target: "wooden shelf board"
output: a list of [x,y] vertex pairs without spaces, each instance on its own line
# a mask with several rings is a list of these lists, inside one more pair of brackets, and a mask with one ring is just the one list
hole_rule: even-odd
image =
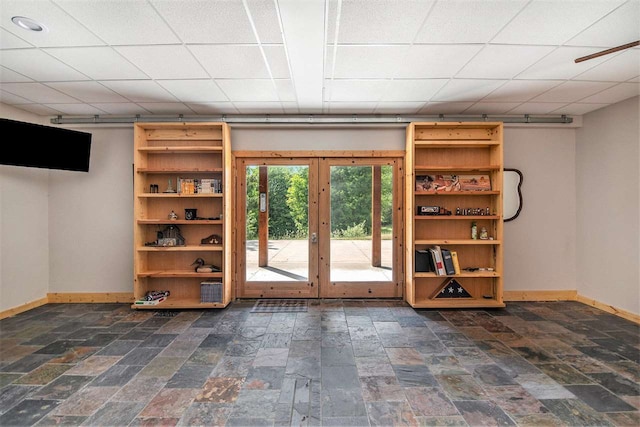
[[462,272],[461,274],[453,275],[438,275],[433,272],[418,272],[414,273],[414,278],[495,278],[500,277],[500,274],[494,271],[478,271],[476,272]]
[[153,310],[162,309],[178,309],[201,308],[224,308],[228,304],[220,303],[201,303],[199,298],[180,298],[169,296],[166,300],[156,305],[140,305],[132,304],[130,308],[137,309],[149,309]]
[[140,272],[136,275],[139,277],[162,278],[170,278],[174,277],[179,278],[223,278],[223,272],[202,273],[198,273],[192,270],[159,270],[157,271],[150,271]]
[[489,165],[467,166],[459,166],[461,167],[453,166],[435,166],[419,165],[415,165],[414,168],[415,171],[440,171],[463,172],[486,171],[499,170],[502,168],[497,165]]
[[174,173],[193,173],[197,174],[206,173],[220,173],[223,171],[222,168],[200,169],[195,169],[181,168],[177,169],[171,168],[153,169],[145,168],[138,168],[135,170],[139,173],[159,174]]
[[220,138],[209,136],[188,135],[164,136],[148,136],[148,135],[144,137],[146,141],[222,141],[222,139]]
[[145,225],[169,225],[174,224],[187,225],[210,225],[223,224],[223,220],[173,220],[163,219],[165,220],[157,219],[138,219],[136,224]]
[[223,250],[222,245],[188,245],[186,246],[157,247],[151,246],[141,246],[137,248],[137,251],[144,252],[198,252],[202,251],[211,252],[218,252]]
[[222,152],[223,148],[222,146],[162,146],[160,147],[142,147],[138,148],[138,151],[153,154],[178,154],[183,153],[187,154],[196,153],[211,153]]
[[415,149],[430,148],[486,148],[492,146],[500,145],[500,141],[488,140],[472,140],[415,140]]
[[498,240],[484,240],[476,239],[478,240],[466,239],[437,239],[432,240],[415,240],[415,245],[500,245],[502,241]]
[[478,299],[474,298],[464,299],[460,298],[458,299],[443,299],[433,300],[429,299],[427,300],[423,299],[415,301],[412,305],[413,308],[471,308],[475,307],[484,308],[500,308],[505,307],[505,304],[493,299],[484,299],[482,298]]
[[481,219],[494,220],[501,218],[497,215],[485,215],[477,216],[479,215],[474,216],[468,215],[418,215],[414,216],[414,220],[483,220]]
[[440,192],[418,191],[414,191],[416,196],[480,196],[495,195],[499,195],[501,191],[462,191]]
[[137,196],[143,198],[219,198],[223,197],[223,193],[202,193],[194,194],[172,193],[142,193]]

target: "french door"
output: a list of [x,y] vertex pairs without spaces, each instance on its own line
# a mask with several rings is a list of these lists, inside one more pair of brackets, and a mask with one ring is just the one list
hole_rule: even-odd
[[236,258],[237,298],[367,298],[398,297],[402,295],[401,249],[402,193],[401,157],[289,157],[285,159],[274,157],[238,157],[236,161],[237,178],[236,211],[237,254]]

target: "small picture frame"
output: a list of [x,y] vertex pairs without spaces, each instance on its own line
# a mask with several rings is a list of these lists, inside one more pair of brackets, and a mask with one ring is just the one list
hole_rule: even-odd
[[459,175],[460,191],[491,191],[491,180],[489,174],[475,174],[471,175]]

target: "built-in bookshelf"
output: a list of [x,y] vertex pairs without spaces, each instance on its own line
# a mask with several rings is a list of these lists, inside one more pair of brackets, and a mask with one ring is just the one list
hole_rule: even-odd
[[[139,301],[150,291],[169,291],[169,296],[157,305],[133,304],[134,309],[222,308],[229,304],[231,297],[231,171],[231,157],[228,125],[223,123],[136,123],[134,130],[134,298]],[[208,300],[201,295],[201,286],[207,284],[220,285],[221,291],[216,294],[215,301]],[[199,257],[207,265],[215,266],[216,271],[198,272],[194,263]],[[208,236],[218,236],[215,244],[206,241]]]
[[[502,204],[503,148],[503,124],[494,122],[437,122],[433,123],[413,123],[408,126],[405,165],[406,176],[405,257],[405,300],[415,308],[479,307],[503,307],[503,227]],[[459,268],[437,272],[435,249],[453,252],[457,258]],[[472,237],[472,227],[475,223],[475,232]]]

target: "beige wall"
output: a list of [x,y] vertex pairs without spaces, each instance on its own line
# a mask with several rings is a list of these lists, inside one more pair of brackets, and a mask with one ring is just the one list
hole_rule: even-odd
[[640,315],[640,165],[639,96],[583,116],[583,127],[577,131],[576,153],[577,207],[577,289],[581,295]]
[[504,224],[505,241],[504,246],[505,290],[575,290],[576,242],[575,216],[576,212],[575,193],[575,129],[525,128],[505,128],[505,144],[504,149],[505,167],[519,169],[523,174],[523,208],[518,218]]
[[[45,297],[49,286],[48,182],[49,170],[12,166],[0,166],[0,311],[15,307]],[[43,118],[0,103],[0,118],[43,124]],[[3,144],[9,144],[7,137],[3,135]]]

